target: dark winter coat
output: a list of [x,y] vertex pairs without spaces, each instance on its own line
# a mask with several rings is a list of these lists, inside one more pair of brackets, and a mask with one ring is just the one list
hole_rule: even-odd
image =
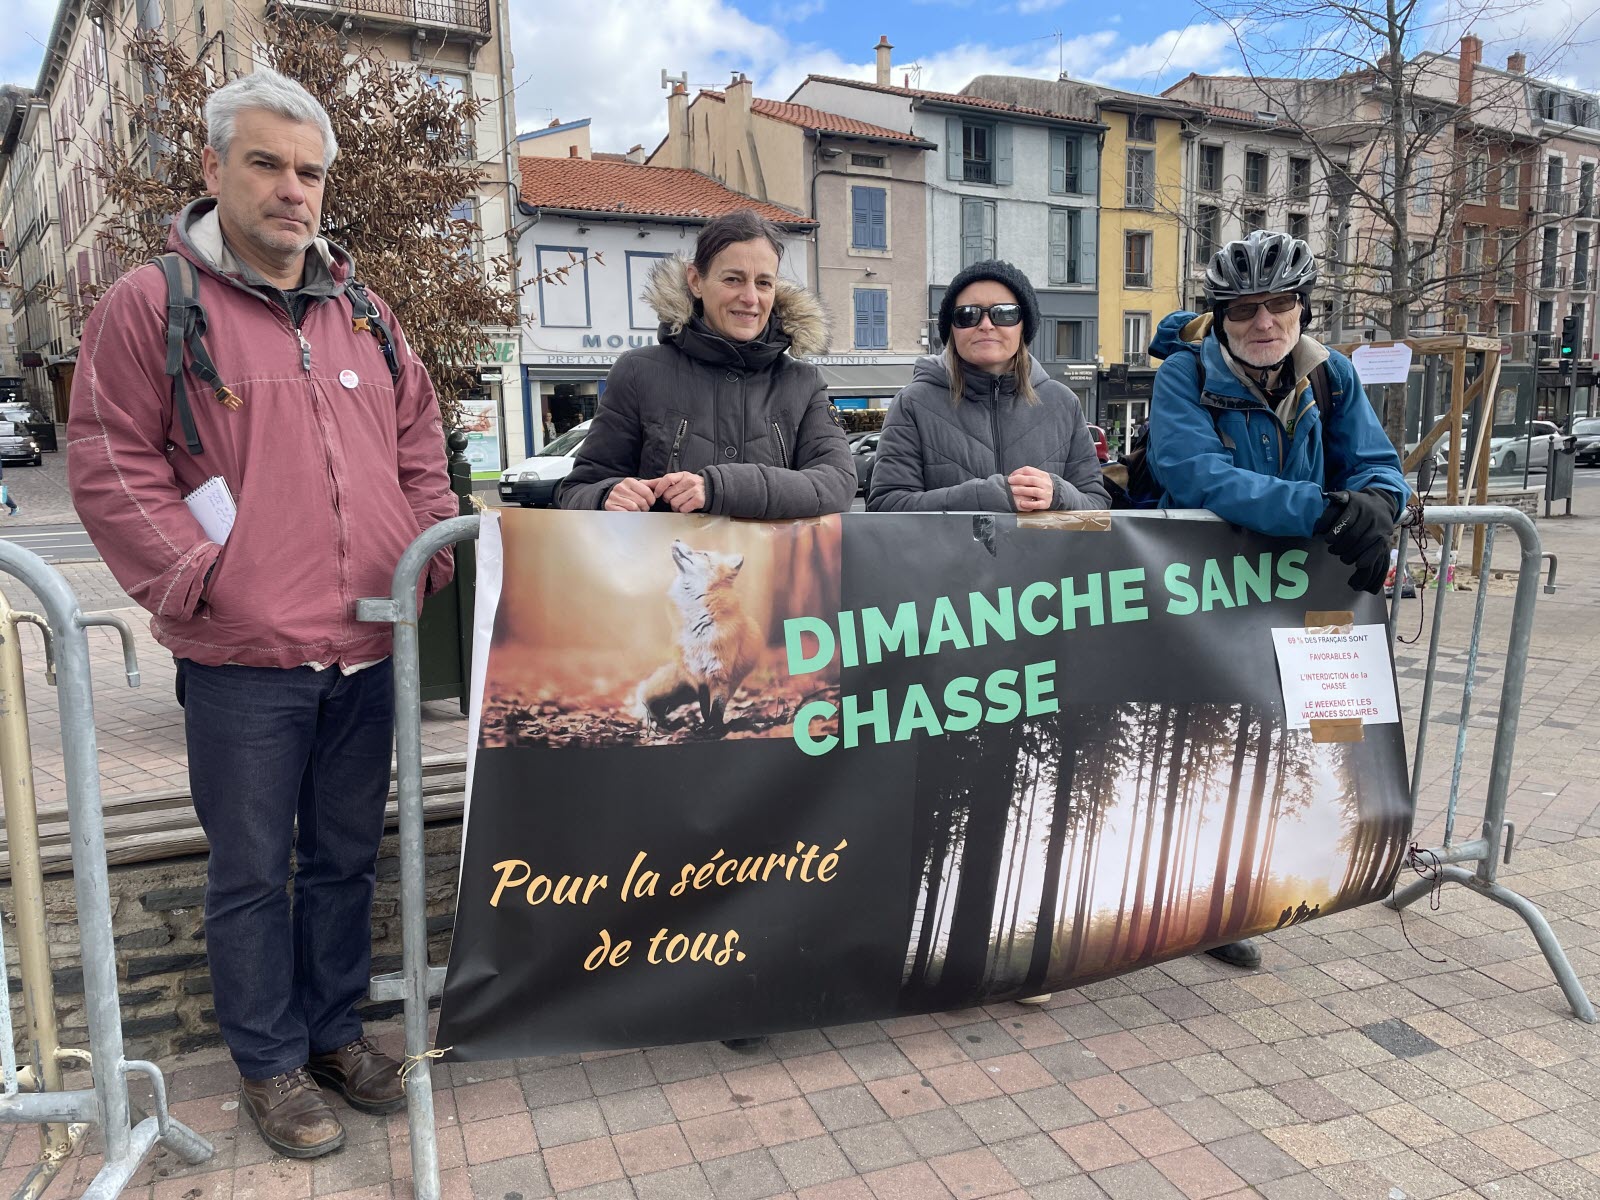
[[1054,482],[1053,510],[1090,510],[1110,508],[1095,448],[1076,395],[1035,362],[1030,380],[1039,400],[1031,404],[1019,397],[1014,374],[996,376],[975,370],[964,371],[964,397],[952,401],[948,374],[942,358],[927,355],[916,362],[911,383],[901,390],[890,408],[879,441],[868,506],[871,511],[1015,511],[1007,477],[1018,468],[1029,465],[1051,474]]
[[755,519],[801,518],[848,511],[858,482],[845,434],[836,421],[820,372],[787,353],[816,353],[825,346],[825,324],[819,302],[799,284],[780,279],[768,328],[763,337],[741,344],[718,336],[699,316],[686,280],[686,260],[673,256],[654,269],[645,297],[661,319],[657,345],[627,351],[611,368],[598,411],[558,497],[563,508],[599,509],[614,484],[627,477],[650,479],[675,471],[696,471],[705,479],[708,513]]

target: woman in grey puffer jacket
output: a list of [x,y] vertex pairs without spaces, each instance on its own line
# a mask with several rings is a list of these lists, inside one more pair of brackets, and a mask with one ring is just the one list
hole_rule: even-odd
[[979,262],[958,274],[946,291],[938,319],[946,354],[919,359],[911,380],[891,405],[878,445],[868,505],[872,511],[1002,511],[1089,510],[1110,508],[1093,442],[1076,395],[1037,364],[1026,350],[1039,324],[1035,291],[1024,275],[1008,262]]
[[692,263],[677,256],[663,260],[652,273],[646,297],[661,319],[658,344],[629,351],[612,366],[598,413],[558,496],[562,508],[695,512],[764,519],[809,517],[847,511],[856,491],[856,476],[846,437],[836,421],[820,372],[788,353],[815,353],[826,344],[822,307],[806,289],[777,275],[782,248],[776,227],[749,209],[720,216],[700,232]]

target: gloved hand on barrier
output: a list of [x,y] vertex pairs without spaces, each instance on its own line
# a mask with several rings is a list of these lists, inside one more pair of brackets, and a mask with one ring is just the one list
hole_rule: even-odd
[[1378,594],[1382,589],[1389,563],[1389,543],[1395,527],[1394,501],[1382,491],[1338,492],[1329,493],[1328,507],[1315,526],[1315,532],[1327,542],[1331,551],[1344,563],[1356,567],[1348,582],[1352,588]]

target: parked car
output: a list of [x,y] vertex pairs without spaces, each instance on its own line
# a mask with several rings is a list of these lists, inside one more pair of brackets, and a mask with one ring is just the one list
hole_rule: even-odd
[[22,421],[13,419],[0,419],[0,461],[7,464],[22,463],[37,466],[42,465],[42,453],[39,445]]
[[534,456],[503,471],[499,482],[498,491],[502,503],[515,504],[525,507],[550,507],[554,505],[556,490],[573,468],[575,454],[590,430],[591,422],[585,421],[556,437]]
[[1087,426],[1094,441],[1098,459],[1100,463],[1105,464],[1110,460],[1110,453],[1108,441],[1104,430],[1099,426],[1091,424]]
[[863,495],[869,490],[877,456],[877,448],[882,431],[870,431],[852,436],[850,440],[851,451],[855,463],[858,482],[857,493]]
[[1576,421],[1573,426],[1573,433],[1576,438],[1576,460],[1579,465],[1600,466],[1600,418],[1590,418]]
[[1531,469],[1544,471],[1548,468],[1552,447],[1562,446],[1567,438],[1556,425],[1548,421],[1534,420],[1528,433],[1523,433],[1510,426],[1495,426],[1491,432],[1490,453],[1490,472],[1510,474],[1520,472],[1526,464]]

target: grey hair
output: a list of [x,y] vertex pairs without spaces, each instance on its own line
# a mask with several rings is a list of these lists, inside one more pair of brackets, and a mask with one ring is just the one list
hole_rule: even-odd
[[338,152],[338,145],[327,112],[317,99],[299,83],[270,68],[260,66],[252,73],[234,80],[215,91],[205,103],[208,145],[226,160],[233,137],[236,118],[241,111],[253,109],[263,110],[294,121],[315,125],[321,134],[324,147],[323,170],[330,168]]

